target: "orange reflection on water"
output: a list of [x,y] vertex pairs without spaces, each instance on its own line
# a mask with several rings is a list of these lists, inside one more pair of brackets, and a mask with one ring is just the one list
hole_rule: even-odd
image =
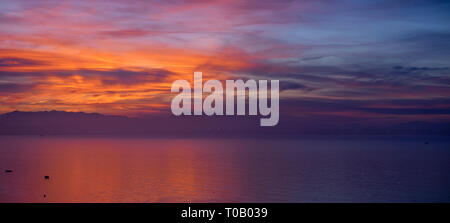
[[[3,157],[2,168],[14,169],[13,173],[2,176],[2,186],[5,190],[0,195],[0,201],[5,202],[184,202],[207,201],[227,201],[227,190],[240,191],[236,186],[240,180],[231,178],[229,174],[223,178],[217,173],[233,171],[238,171],[226,165],[233,159],[230,153],[219,154],[210,152],[205,148],[213,146],[212,142],[207,141],[200,143],[192,140],[118,139],[84,138],[54,138],[48,139],[35,137],[19,141],[10,142],[16,148],[11,148],[7,151],[1,151],[8,157]],[[44,179],[45,174],[49,176],[48,180]]]

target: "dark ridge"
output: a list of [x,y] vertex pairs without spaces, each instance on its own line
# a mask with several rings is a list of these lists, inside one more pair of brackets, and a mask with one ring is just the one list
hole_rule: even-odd
[[292,117],[281,113],[279,124],[273,127],[263,127],[259,125],[261,117],[255,116],[175,116],[171,114],[154,115],[138,118],[132,118],[124,116],[106,115],[96,113],[51,111],[29,112],[15,111],[0,115],[0,135],[38,135],[42,136],[51,135],[114,135],[143,136],[170,137],[188,137],[192,136],[213,137],[262,137],[266,138],[277,137],[288,137],[295,138],[304,135],[417,135],[450,135],[450,123],[444,122],[417,122],[390,123],[367,119],[332,117]]

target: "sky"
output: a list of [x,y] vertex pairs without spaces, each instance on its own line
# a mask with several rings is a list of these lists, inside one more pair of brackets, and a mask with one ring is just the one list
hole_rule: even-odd
[[170,91],[172,81],[179,79],[192,80],[193,71],[202,71],[204,79],[280,79],[280,123],[284,116],[326,120],[330,118],[367,120],[386,122],[422,121],[431,122],[450,122],[450,3],[446,1],[353,0],[277,1],[262,0],[256,1],[216,0],[180,1],[176,0],[156,1],[120,0],[67,1],[53,0],[1,0],[0,5],[0,113],[15,111],[43,111],[50,110],[94,112],[134,117],[170,112],[170,101],[174,95]]

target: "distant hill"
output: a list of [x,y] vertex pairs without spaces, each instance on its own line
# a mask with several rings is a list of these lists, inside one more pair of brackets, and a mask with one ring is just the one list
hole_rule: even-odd
[[124,116],[114,116],[95,113],[52,111],[26,112],[17,111],[0,115],[0,134],[15,135],[22,135],[26,134],[39,135],[64,135],[68,134],[93,135],[113,134],[128,135],[146,135],[165,136],[196,135],[200,134],[213,135],[218,133],[233,132],[237,129],[246,130],[245,126],[252,127],[260,126],[258,120],[241,117],[237,117],[225,120],[223,117],[210,118],[212,117],[189,117],[183,116],[179,117],[171,115],[155,115],[143,118],[131,118]]
[[337,135],[354,134],[369,135],[374,134],[378,135],[415,134],[438,135],[450,135],[450,123],[411,122],[399,123],[382,123],[366,120],[335,118],[296,118],[280,115],[280,123],[273,127],[259,127],[259,117],[253,116],[191,116],[155,115],[139,118],[131,118],[123,116],[114,116],[95,113],[52,111],[29,112],[15,111],[0,115],[0,135],[129,135],[133,136],[138,135],[165,137],[193,136],[214,137],[230,136],[237,137],[295,137],[307,134],[322,135]]
[[121,116],[108,116],[95,113],[73,112],[54,111],[28,112],[15,111],[13,112],[0,115],[0,134],[103,134],[116,133],[120,132],[120,129],[132,127],[134,123],[138,123],[136,120]]

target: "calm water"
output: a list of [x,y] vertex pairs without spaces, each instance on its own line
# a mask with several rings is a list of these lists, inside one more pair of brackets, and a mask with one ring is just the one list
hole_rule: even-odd
[[[450,202],[450,142],[442,140],[430,140],[428,145],[421,139],[362,139],[316,138],[297,140],[178,139],[94,138],[70,137],[34,137],[0,136],[0,202],[356,202]],[[5,169],[12,169],[13,173],[6,173]],[[51,176],[49,180],[44,179],[45,175]]]

